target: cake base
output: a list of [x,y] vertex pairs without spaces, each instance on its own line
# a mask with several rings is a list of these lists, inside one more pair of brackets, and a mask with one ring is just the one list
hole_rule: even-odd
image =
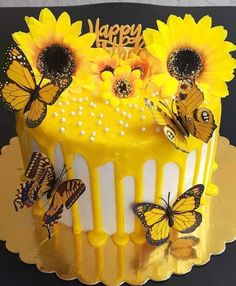
[[[88,243],[87,234],[83,233],[78,235],[73,234],[72,229],[60,223],[54,228],[52,240],[48,240],[46,230],[42,227],[42,217],[33,215],[30,209],[21,210],[16,214],[13,204],[16,190],[20,183],[20,178],[24,171],[18,139],[14,137],[8,146],[3,147],[0,159],[0,180],[1,184],[0,197],[0,239],[6,242],[6,246],[9,251],[19,254],[21,260],[26,263],[35,264],[41,272],[54,272],[61,278],[67,280],[78,279],[85,284],[94,284],[100,281],[107,285],[118,285],[124,282],[135,285],[143,284],[148,280],[160,281],[168,279],[173,274],[184,274],[190,271],[193,265],[202,265],[208,262],[211,256],[222,253],[225,249],[225,243],[233,241],[236,237],[236,222],[235,217],[236,195],[235,189],[236,183],[235,171],[236,167],[236,148],[230,144],[226,138],[220,137],[216,157],[218,168],[214,173],[213,182],[218,186],[220,191],[218,196],[214,197],[207,196],[205,203],[210,210],[208,214],[205,214],[203,223],[193,235],[199,239],[198,244],[191,248],[187,247],[176,250],[172,249],[169,242],[160,247],[152,247],[145,244],[136,245],[130,239],[126,246],[115,246],[110,237],[105,245],[95,248]],[[172,232],[172,242],[176,239],[177,234]]]

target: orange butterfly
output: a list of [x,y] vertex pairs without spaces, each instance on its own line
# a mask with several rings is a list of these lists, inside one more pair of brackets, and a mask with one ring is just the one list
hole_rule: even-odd
[[37,84],[34,74],[30,65],[24,54],[18,46],[11,44],[6,52],[6,59],[3,68],[3,70],[9,80],[0,83],[0,97],[7,107],[15,111],[23,110],[24,113],[27,113],[26,121],[26,125],[31,128],[38,126],[44,119],[47,113],[47,105],[51,105],[54,104],[63,91],[71,84],[72,79],[71,77],[65,78],[57,78],[42,86],[42,80]]

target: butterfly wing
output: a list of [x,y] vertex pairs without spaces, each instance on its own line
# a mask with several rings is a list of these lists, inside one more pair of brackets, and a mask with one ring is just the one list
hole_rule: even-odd
[[133,206],[133,211],[135,214],[140,220],[144,226],[144,227],[148,229],[146,236],[146,237],[149,244],[158,246],[164,243],[168,240],[169,236],[169,230],[170,230],[168,222],[168,218],[167,218],[165,209],[161,206],[155,204],[149,203],[138,203]]
[[176,148],[185,152],[188,152],[187,140],[186,139],[183,131],[180,127],[180,125],[176,116],[168,107],[165,103],[159,101],[159,102],[155,103],[149,99],[145,98],[145,103],[149,108],[154,118],[157,122],[159,125],[164,126],[163,131],[165,135],[168,139]]
[[53,80],[42,87],[40,88],[39,93],[39,100],[49,105],[50,105],[54,104],[64,90],[71,84],[72,80],[71,76],[67,78],[58,78]]
[[204,190],[204,186],[200,184],[194,186],[181,195],[175,202],[173,205],[172,209],[173,215],[173,219],[174,223],[173,228],[177,229],[179,232],[184,233],[188,233],[192,232],[200,225],[202,221],[202,216],[200,212],[195,211],[200,205],[201,196],[202,196]]
[[60,184],[53,196],[51,203],[48,209],[43,218],[43,222],[44,222],[43,226],[47,228],[50,238],[50,228],[59,221],[63,212],[63,206],[65,205],[68,210],[76,201],[82,195],[86,188],[84,183],[79,179],[74,179],[72,180],[65,181],[61,184]]
[[20,48],[15,45],[10,45],[6,52],[6,57],[3,68],[4,73],[8,77],[8,81],[0,83],[0,97],[7,107],[17,111],[23,109],[27,104],[30,98],[32,92],[36,87],[36,83],[35,78],[30,65]]
[[170,244],[170,254],[175,257],[179,259],[192,259],[197,257],[196,249],[194,249],[194,245],[195,247],[199,242],[200,240],[197,238],[193,236],[188,236],[186,237],[182,237],[175,240]]
[[47,108],[46,103],[42,102],[44,101],[39,100],[36,98],[31,104],[27,115],[26,124],[29,128],[34,128],[41,124],[41,123],[44,119],[46,116],[47,112]]
[[213,133],[217,126],[216,126],[213,114],[209,109],[205,108],[198,108],[203,103],[204,99],[204,95],[194,82],[191,88],[185,93],[180,93],[179,97],[175,100],[177,109],[178,115],[182,120],[182,122],[186,129],[195,137],[207,143],[212,136]]

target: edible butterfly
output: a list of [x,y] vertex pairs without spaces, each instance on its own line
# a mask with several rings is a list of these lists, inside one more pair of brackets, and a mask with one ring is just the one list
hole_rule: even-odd
[[172,107],[170,108],[167,103],[160,101],[155,103],[149,99],[145,98],[145,103],[149,108],[158,124],[164,126],[163,131],[167,138],[174,144],[176,148],[188,153],[188,146],[186,138],[190,134],[206,143],[208,142],[217,126],[216,126],[213,114],[210,110],[204,107],[198,107],[203,103],[204,99],[204,95],[194,82],[182,81],[179,96],[175,98],[172,102]]
[[47,113],[47,105],[51,105],[54,104],[64,90],[70,85],[72,80],[71,77],[65,78],[56,78],[47,83],[42,86],[43,76],[38,84],[37,83],[32,68],[21,49],[17,46],[12,44],[8,48],[6,52],[6,59],[3,68],[4,73],[8,79],[5,81],[0,83],[0,97],[5,104],[6,107],[15,111],[23,110],[24,113],[27,113],[26,120],[26,125],[30,128],[37,127],[44,119]]
[[147,230],[146,239],[149,244],[159,246],[168,241],[170,233],[171,228],[175,229],[181,233],[191,233],[200,225],[202,221],[202,214],[195,210],[200,206],[200,202],[204,189],[203,185],[199,184],[194,186],[182,194],[174,203],[172,207],[170,205],[170,192],[168,198],[168,202],[162,198],[163,201],[166,205],[165,209],[163,206],[151,203],[138,203],[133,206],[133,211],[140,220],[144,226]]
[[30,161],[25,172],[26,181],[20,185],[20,187],[17,192],[14,202],[15,209],[27,207],[28,208],[45,196],[50,203],[48,210],[45,213],[43,217],[43,228],[45,226],[48,232],[48,237],[51,238],[50,227],[57,223],[62,214],[64,206],[69,209],[85,191],[86,187],[82,180],[78,179],[67,180],[62,182],[63,177],[67,171],[64,167],[59,177],[56,177],[55,171],[52,163],[46,155],[40,152],[34,152],[31,157]]

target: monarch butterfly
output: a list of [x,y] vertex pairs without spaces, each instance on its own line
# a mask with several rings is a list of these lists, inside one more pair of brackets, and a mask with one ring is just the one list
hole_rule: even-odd
[[0,97],[7,107],[12,110],[17,111],[22,110],[25,114],[27,111],[26,124],[29,128],[37,127],[45,118],[47,111],[47,105],[51,105],[54,104],[63,91],[69,86],[72,80],[72,77],[64,78],[55,78],[48,83],[42,86],[43,76],[38,84],[36,82],[35,76],[29,63],[24,54],[18,46],[11,44],[6,51],[6,59],[3,68],[3,70],[8,79],[8,80],[0,83]]
[[168,249],[170,254],[176,258],[179,259],[192,259],[197,258],[197,252],[195,248],[194,247],[199,244],[200,240],[199,238],[192,236],[184,236],[186,237],[181,237],[176,239],[172,241],[170,241]]
[[168,241],[171,227],[175,229],[181,233],[191,233],[200,225],[202,221],[202,216],[200,212],[195,211],[200,205],[200,200],[204,190],[204,186],[200,184],[194,186],[182,194],[174,203],[172,207],[170,205],[170,192],[168,196],[168,201],[162,199],[166,205],[166,208],[156,204],[150,203],[138,203],[133,206],[133,210],[135,214],[141,221],[144,226],[147,230],[146,239],[149,244],[158,246]]
[[198,107],[204,102],[204,95],[194,82],[182,81],[181,87],[179,95],[176,99],[172,101],[172,107],[170,108],[165,102],[159,101],[155,103],[149,99],[145,98],[145,103],[149,108],[158,124],[164,127],[163,131],[167,138],[174,144],[176,148],[188,153],[188,147],[186,138],[190,134],[206,143],[208,142],[217,126],[216,126],[213,114],[208,108]]
[[34,152],[27,167],[25,174],[27,181],[21,184],[17,192],[14,202],[15,209],[18,211],[18,207],[22,208],[27,207],[31,207],[35,202],[39,201],[42,197],[46,196],[46,199],[50,201],[50,204],[48,209],[43,216],[43,227],[46,227],[48,232],[48,237],[51,238],[50,227],[57,223],[62,214],[64,206],[68,209],[72,206],[83,193],[85,191],[86,187],[82,180],[78,179],[69,180],[62,182],[63,177],[67,171],[64,167],[59,177],[57,179],[53,165],[47,156],[40,152]]

